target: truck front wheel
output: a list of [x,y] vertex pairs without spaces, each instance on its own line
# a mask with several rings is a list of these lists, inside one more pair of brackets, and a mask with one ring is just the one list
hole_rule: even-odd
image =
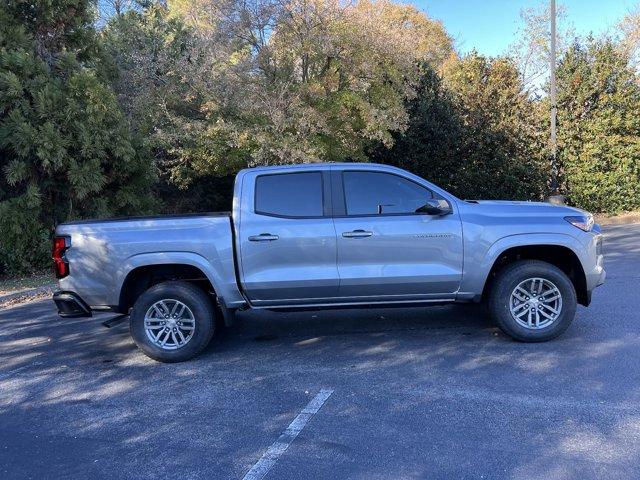
[[172,281],[155,285],[142,294],[135,303],[130,316],[130,332],[137,346],[149,357],[162,362],[178,362],[187,360],[195,356],[207,346],[215,331],[214,304],[207,293],[188,282]]
[[570,325],[575,315],[577,301],[574,286],[565,273],[553,265],[546,262],[535,260],[522,260],[509,265],[499,272],[490,290],[488,305],[491,316],[503,332],[519,341],[530,342],[538,342],[550,340],[562,334]]

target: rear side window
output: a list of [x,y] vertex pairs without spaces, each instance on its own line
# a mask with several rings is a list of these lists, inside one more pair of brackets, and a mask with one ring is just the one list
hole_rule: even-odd
[[425,205],[426,201],[433,198],[433,193],[428,189],[412,181],[397,175],[379,172],[345,171],[343,175],[346,209],[347,215],[405,214],[413,214]]
[[323,216],[323,189],[321,172],[306,172],[302,173],[275,174],[258,176],[256,180],[255,195],[255,212],[261,214],[290,217],[318,217]]

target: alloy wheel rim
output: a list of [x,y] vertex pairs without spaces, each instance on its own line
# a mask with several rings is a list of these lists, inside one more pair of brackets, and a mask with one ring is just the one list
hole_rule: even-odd
[[156,302],[150,306],[145,315],[144,322],[145,331],[148,338],[152,344],[165,350],[175,350],[181,348],[189,342],[193,337],[195,329],[195,318],[192,311],[186,304],[174,299],[164,299]]
[[537,277],[533,277],[520,282],[512,291],[509,302],[510,313],[516,322],[525,328],[535,330],[546,328],[553,324],[560,317],[562,310],[562,296],[556,285],[548,279]]

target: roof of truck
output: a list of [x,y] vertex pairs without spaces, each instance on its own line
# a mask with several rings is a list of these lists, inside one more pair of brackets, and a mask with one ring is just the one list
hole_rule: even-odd
[[352,162],[318,162],[316,163],[304,163],[279,165],[261,166],[250,167],[242,170],[243,171],[264,171],[288,169],[301,169],[316,168],[341,167],[350,168],[365,167],[369,168],[372,167],[389,168],[394,169],[398,167],[378,163]]

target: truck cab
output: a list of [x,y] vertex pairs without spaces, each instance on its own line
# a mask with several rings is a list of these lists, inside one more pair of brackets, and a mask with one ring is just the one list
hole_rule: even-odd
[[251,304],[257,306],[282,306],[454,300],[462,279],[463,265],[463,238],[459,210],[453,197],[417,177],[380,166],[350,164],[308,166],[247,170],[240,172],[236,185],[241,194],[234,206],[234,219],[237,230],[236,241],[242,288]]

